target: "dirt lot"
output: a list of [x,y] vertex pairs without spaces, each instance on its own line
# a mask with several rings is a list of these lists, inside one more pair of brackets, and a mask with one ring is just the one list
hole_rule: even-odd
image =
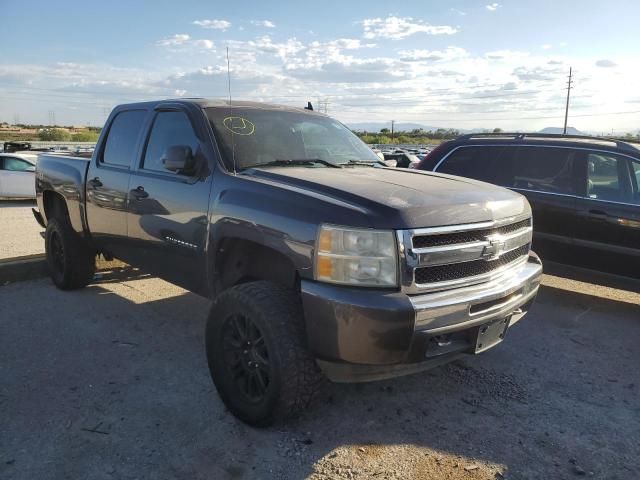
[[4,200],[0,199],[0,259],[5,259],[9,258],[35,254],[44,253],[44,243],[40,233],[44,229],[37,224],[30,209],[36,207],[36,202],[27,200]]
[[250,429],[227,413],[216,394],[207,371],[203,346],[203,331],[208,302],[164,282],[128,271],[104,275],[98,283],[79,292],[65,293],[55,290],[47,279],[0,286],[0,479],[250,479],[255,478],[318,479],[569,479],[581,476],[605,479],[640,478],[640,341],[640,295],[549,277],[531,314],[511,330],[505,342],[488,353],[422,374],[366,385],[329,385],[321,403],[297,422],[265,430]]

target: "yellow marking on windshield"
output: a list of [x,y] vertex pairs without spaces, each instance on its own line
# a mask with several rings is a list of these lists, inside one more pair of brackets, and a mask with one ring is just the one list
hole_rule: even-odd
[[231,116],[224,118],[223,123],[226,129],[237,135],[252,135],[255,131],[255,125],[250,121],[242,117]]

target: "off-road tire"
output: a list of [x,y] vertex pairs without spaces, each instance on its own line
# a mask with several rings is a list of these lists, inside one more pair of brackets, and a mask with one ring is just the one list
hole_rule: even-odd
[[72,290],[82,288],[89,284],[93,279],[95,271],[95,253],[86,242],[72,228],[68,220],[63,218],[55,217],[48,222],[45,234],[45,247],[47,263],[53,283],[61,290]]
[[[206,330],[206,351],[211,376],[223,402],[234,415],[250,425],[263,427],[296,416],[310,405],[321,389],[324,379],[314,359],[306,345],[302,307],[299,296],[295,291],[264,281],[257,281],[236,286],[222,293],[211,308]],[[268,355],[269,380],[263,397],[257,401],[250,401],[243,391],[239,381],[233,374],[227,358],[229,346],[225,339],[227,324],[242,315],[251,320],[263,338]]]

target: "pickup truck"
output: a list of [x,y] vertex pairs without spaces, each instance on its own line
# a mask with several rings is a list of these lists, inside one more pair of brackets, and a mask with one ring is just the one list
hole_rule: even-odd
[[83,288],[93,280],[96,255],[118,259],[213,300],[205,333],[207,363],[219,395],[232,413],[249,424],[262,426],[298,413],[309,405],[325,379],[340,382],[370,381],[419,371],[492,348],[529,309],[538,290],[542,269],[540,260],[530,249],[532,230],[531,208],[523,195],[486,183],[437,173],[387,168],[376,155],[342,124],[325,115],[305,109],[246,102],[182,99],[121,105],[110,114],[91,159],[40,154],[36,172],[37,209],[33,212],[45,231],[46,256],[54,284],[61,289]]

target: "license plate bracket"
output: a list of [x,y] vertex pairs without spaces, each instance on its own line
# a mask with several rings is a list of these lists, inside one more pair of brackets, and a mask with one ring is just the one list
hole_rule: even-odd
[[497,320],[480,326],[477,331],[475,347],[475,354],[480,353],[489,349],[501,342],[504,338],[507,330],[509,326],[511,317]]

